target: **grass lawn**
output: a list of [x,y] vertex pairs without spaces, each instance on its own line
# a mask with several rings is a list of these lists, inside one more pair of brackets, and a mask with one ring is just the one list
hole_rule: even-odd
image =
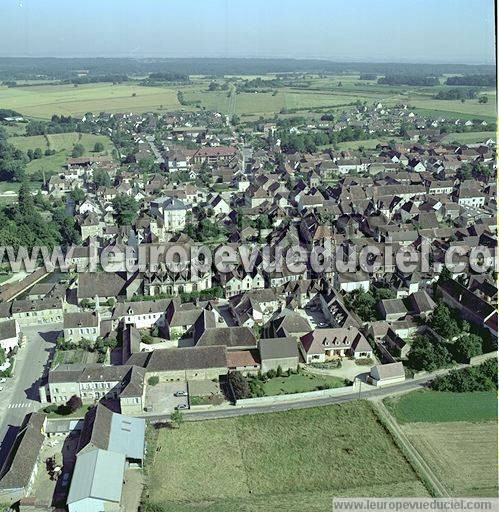
[[43,408],[39,411],[47,414],[48,418],[54,419],[77,418],[83,418],[89,409],[89,408],[93,406],[92,404],[84,404],[84,405],[71,414],[60,414],[56,412],[52,412],[46,413]]
[[307,392],[316,390],[320,386],[328,385],[332,388],[341,387],[345,386],[345,380],[337,377],[322,376],[318,375],[300,373],[298,374],[292,374],[288,377],[275,377],[262,384],[262,386],[266,396],[270,396],[284,394]]
[[349,141],[337,143],[340,150],[350,149],[357,149],[361,148],[368,149],[375,149],[378,144],[385,144],[392,140],[399,142],[403,140],[399,137],[394,136],[392,137],[388,137],[381,139],[370,139],[355,141]]
[[458,393],[430,391],[415,391],[399,396],[385,399],[384,403],[400,424],[418,422],[480,422],[497,420],[497,399],[495,392],[489,392]]
[[479,423],[457,422],[431,423],[414,423],[403,425],[403,429],[413,445],[423,457],[449,491],[451,495],[464,497],[475,496],[497,496],[497,421]]
[[68,350],[61,350],[57,349],[54,356],[52,364],[52,368],[54,368],[60,364],[89,364],[96,363],[98,359],[98,353],[94,352],[90,352],[82,349]]
[[149,460],[146,464],[148,479],[145,501],[146,510],[183,511],[193,510],[207,512],[240,510],[249,511],[277,510],[304,511],[331,511],[331,500],[334,495],[367,496],[402,496],[406,495],[427,496],[426,490],[375,415],[368,402],[360,401],[333,406],[261,415],[252,415],[229,419],[185,423],[178,429],[165,429],[147,432],[150,437],[157,436],[156,442],[149,444]]
[[[30,149],[40,148],[43,152],[47,149],[55,150],[56,154],[49,156],[44,156],[39,159],[33,160],[27,164],[27,172],[32,173],[36,171],[44,171],[47,173],[56,172],[63,166],[71,155],[72,147],[78,143],[83,145],[85,149],[84,156],[95,155],[110,155],[115,146],[107,136],[83,133],[69,132],[71,133],[52,134],[26,137],[24,136],[10,137],[8,142],[25,152]],[[105,150],[100,153],[93,153],[94,145],[99,142],[103,144]]]

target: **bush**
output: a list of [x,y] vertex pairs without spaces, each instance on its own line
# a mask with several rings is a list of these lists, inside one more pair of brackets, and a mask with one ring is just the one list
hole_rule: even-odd
[[83,404],[81,399],[78,395],[74,395],[67,401],[66,406],[70,413],[73,413],[83,406]]
[[371,366],[375,363],[374,362],[372,358],[358,358],[360,359],[355,359],[355,363],[358,365],[365,366]]
[[489,391],[496,391],[498,387],[497,378],[497,363],[495,358],[491,358],[480,365],[468,368],[450,371],[447,375],[440,376],[434,379],[430,385],[433,390],[439,391],[462,392]]
[[318,385],[316,389],[319,390],[324,390],[331,389],[333,387],[332,384],[328,383],[323,383],[325,384]]
[[59,406],[55,404],[50,404],[43,409],[45,413],[49,414],[58,412]]
[[148,384],[151,386],[156,386],[159,382],[159,377],[157,376],[150,376],[148,380]]
[[277,376],[277,372],[275,370],[271,369],[267,372],[267,378],[270,379],[275,378]]
[[141,332],[141,342],[147,344],[152,344],[153,342],[153,338],[149,332],[145,331],[143,332]]
[[242,399],[250,397],[251,395],[250,387],[246,378],[238,371],[234,372],[231,372],[228,377],[229,382],[231,385],[235,395],[236,399]]

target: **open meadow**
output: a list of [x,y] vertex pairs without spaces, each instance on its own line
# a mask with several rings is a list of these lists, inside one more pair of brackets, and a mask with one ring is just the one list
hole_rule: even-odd
[[[104,135],[71,132],[66,133],[30,136],[29,137],[23,136],[10,137],[9,142],[22,151],[34,150],[39,147],[43,152],[48,149],[57,151],[54,155],[46,156],[33,160],[27,164],[27,173],[31,174],[36,171],[43,171],[46,173],[52,173],[60,169],[67,161],[71,154],[72,149],[75,144],[81,144],[85,150],[84,156],[97,155],[110,155],[114,147],[112,141]],[[96,143],[102,143],[104,147],[103,151],[96,154],[93,150]]]
[[148,432],[151,438],[158,437],[149,444],[150,459],[147,465],[148,481],[144,499],[146,510],[183,511],[193,510],[200,511],[258,510],[323,511],[330,510],[332,496],[398,496],[407,495],[428,496],[427,491],[376,416],[367,402],[360,401],[341,405],[261,415],[252,415],[229,419],[185,423],[178,429],[162,429]]

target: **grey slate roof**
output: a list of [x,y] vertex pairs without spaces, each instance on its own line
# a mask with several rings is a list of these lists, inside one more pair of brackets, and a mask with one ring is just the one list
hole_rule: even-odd
[[0,488],[4,490],[13,489],[21,489],[27,487],[44,440],[44,436],[43,431],[46,415],[41,413],[33,413],[26,417],[22,427],[17,436],[10,453],[1,471]]
[[146,370],[149,372],[174,371],[190,370],[214,368],[227,368],[227,362],[226,347],[222,346],[210,346],[208,347],[193,347],[169,349],[161,349],[152,351],[146,363]]
[[260,339],[259,345],[261,360],[276,359],[298,357],[298,348],[296,339],[292,337],[284,337],[280,338],[276,338]]
[[241,347],[256,348],[256,339],[250,328],[237,326],[235,327],[231,327],[207,328],[197,341],[196,346],[201,347],[224,345],[229,348]]
[[97,327],[99,323],[99,320],[97,315],[91,312],[65,312],[63,318],[63,329],[82,327]]
[[78,288],[77,295],[79,299],[88,298],[93,299],[96,295],[100,297],[117,297],[125,294],[126,279],[125,276],[119,273],[95,272],[90,272],[86,273],[78,273]]

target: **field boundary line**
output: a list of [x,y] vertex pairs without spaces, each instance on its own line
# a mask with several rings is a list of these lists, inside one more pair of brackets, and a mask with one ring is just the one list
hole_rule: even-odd
[[381,400],[370,400],[370,401],[377,416],[388,431],[392,436],[394,440],[408,460],[416,473],[420,478],[434,497],[451,497],[446,488],[432,470],[422,456],[412,444],[389,411]]

